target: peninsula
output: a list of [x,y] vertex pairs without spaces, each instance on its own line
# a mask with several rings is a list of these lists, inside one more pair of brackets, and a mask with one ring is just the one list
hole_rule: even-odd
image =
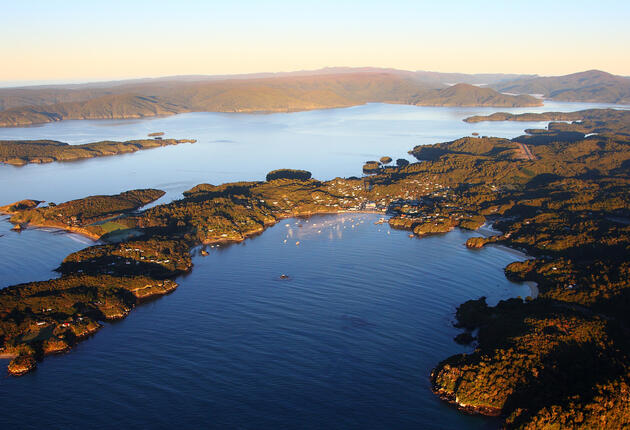
[[545,76],[523,77],[494,84],[491,86],[502,93],[537,94],[553,100],[572,102],[588,102],[630,104],[630,77],[618,76],[598,70],[587,71],[560,76]]
[[[128,198],[139,194],[142,201],[159,197],[158,190],[140,190],[115,196],[99,196],[100,205],[87,204],[89,198],[42,208],[37,200],[26,200],[5,208],[14,223],[50,225],[59,217],[61,228],[83,229],[103,242],[67,256],[59,266],[60,278],[17,285],[0,290],[0,354],[13,357],[8,371],[16,376],[32,370],[45,355],[69,350],[74,344],[99,330],[103,321],[123,318],[144,299],[173,291],[177,286],[175,277],[191,269],[190,250],[201,245],[245,240],[284,218],[353,211],[388,211],[390,226],[409,230],[417,237],[446,232],[456,228],[474,229],[491,222],[501,234],[470,239],[466,244],[471,250],[489,244],[501,244],[526,251],[533,259],[510,264],[504,271],[511,280],[537,282],[540,293],[536,298],[506,300],[491,308],[483,298],[475,298],[456,309],[457,326],[463,331],[456,341],[475,345],[470,353],[453,356],[438,364],[430,376],[435,394],[466,412],[501,416],[508,428],[560,427],[619,428],[630,425],[630,379],[627,306],[630,295],[630,202],[628,198],[630,151],[630,111],[597,111],[598,121],[589,122],[586,114],[562,128],[530,130],[528,134],[514,139],[467,137],[450,142],[416,147],[411,152],[421,163],[392,165],[389,156],[371,162],[368,176],[318,182],[308,172],[283,169],[272,172],[266,181],[228,183],[221,185],[199,184],[183,194],[184,198],[138,212]],[[88,216],[76,216],[82,206],[92,208]]]
[[156,138],[152,139],[134,140],[122,142],[110,141],[104,141],[78,145],[72,145],[61,142],[49,140],[0,140],[0,163],[20,166],[32,163],[40,164],[61,161],[72,161],[82,159],[130,153],[142,150],[185,143],[196,143],[195,139],[168,139]]
[[[474,116],[463,119],[467,123],[477,123],[487,121],[512,121],[531,122],[552,121],[549,127],[559,130],[578,130],[585,133],[600,133],[605,132],[620,133],[618,132],[628,133],[630,130],[626,121],[627,112],[622,110],[608,109],[590,109],[586,110],[571,112],[554,112],[513,114],[504,112],[499,112],[484,116]],[[568,122],[573,122],[573,124],[563,125],[557,121]],[[582,123],[582,127],[578,126]]]

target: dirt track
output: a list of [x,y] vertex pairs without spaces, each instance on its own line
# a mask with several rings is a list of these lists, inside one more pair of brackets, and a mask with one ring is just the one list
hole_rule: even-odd
[[519,146],[521,150],[522,156],[523,154],[523,159],[527,159],[531,161],[535,160],[536,158],[531,151],[527,145],[522,143],[518,143]]

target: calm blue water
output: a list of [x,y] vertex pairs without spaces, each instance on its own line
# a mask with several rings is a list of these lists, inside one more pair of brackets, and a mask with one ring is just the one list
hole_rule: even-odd
[[[528,287],[507,282],[501,269],[519,256],[495,247],[471,252],[462,245],[472,234],[457,231],[438,237],[410,240],[406,233],[375,225],[375,215],[315,217],[298,228],[294,221],[283,222],[245,243],[212,250],[209,257],[195,257],[193,273],[178,280],[180,287],[172,294],[139,307],[125,320],[109,325],[65,356],[47,358],[34,373],[21,378],[0,377],[1,428],[168,428],[172,427],[297,428],[494,428],[499,424],[492,419],[465,416],[439,401],[429,390],[428,374],[436,363],[450,355],[470,350],[455,344],[451,319],[457,304],[486,294],[494,302],[501,298],[529,295]],[[24,198],[61,201],[97,193],[115,193],[135,187],[155,187],[167,190],[166,202],[197,183],[262,178],[267,171],[281,167],[307,168],[321,179],[359,174],[363,161],[385,155],[400,157],[417,144],[449,140],[475,131],[487,135],[516,136],[525,128],[541,124],[513,123],[466,124],[460,119],[492,109],[423,108],[393,105],[369,105],[347,109],[268,115],[189,114],[134,122],[70,121],[20,129],[0,129],[0,138],[52,138],[77,144],[102,139],[138,139],[153,131],[165,131],[167,136],[197,138],[198,144],[155,149],[130,155],[18,168],[0,165],[0,205]],[[16,234],[4,217],[0,220],[0,286],[55,277],[53,270],[66,255],[91,243],[73,234],[31,229]],[[591,106],[555,103],[542,108],[515,109],[511,111],[576,110]],[[290,281],[277,280],[282,273],[291,275]]]
[[[168,428],[173,422],[185,428],[197,426],[255,428],[494,428],[496,421],[461,415],[431,395],[428,378],[431,368],[444,357],[467,350],[451,341],[456,332],[450,321],[456,305],[469,298],[487,295],[495,299],[529,294],[529,288],[506,281],[501,268],[518,257],[495,248],[472,252],[462,245],[471,234],[456,231],[445,236],[411,240],[406,233],[373,224],[376,215],[314,217],[301,228],[280,223],[257,238],[194,258],[195,267],[173,294],[139,307],[124,321],[109,325],[67,355],[46,359],[34,373],[21,378],[3,377],[0,382],[3,411],[0,421],[23,428],[113,428]],[[282,244],[286,237],[301,242],[300,246]],[[291,275],[290,281],[277,280],[282,273]]]
[[[75,144],[104,140],[123,140],[145,138],[149,132],[164,131],[167,137],[199,139],[197,143],[166,147],[113,157],[104,157],[73,162],[19,167],[0,165],[0,206],[27,197],[43,200],[61,201],[93,194],[110,194],[133,188],[155,187],[168,191],[163,202],[179,197],[182,191],[202,182],[221,183],[240,180],[263,180],[268,171],[284,167],[307,169],[318,179],[331,179],[337,176],[360,176],[364,161],[387,155],[393,158],[411,158],[407,152],[417,145],[451,140],[477,132],[483,135],[510,137],[521,135],[526,128],[541,127],[546,123],[492,122],[469,124],[461,121],[468,116],[495,112],[497,108],[450,108],[379,104],[370,104],[349,108],[269,115],[194,113],[135,121],[66,121],[25,128],[0,128],[0,139],[53,139]],[[549,102],[543,107],[506,109],[511,112],[571,111],[606,105]]]

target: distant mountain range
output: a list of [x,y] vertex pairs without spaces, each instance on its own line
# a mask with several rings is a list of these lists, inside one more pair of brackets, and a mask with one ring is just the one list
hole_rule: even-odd
[[506,107],[539,106],[542,101],[528,94],[539,94],[555,100],[615,103],[630,103],[630,79],[597,71],[592,71],[557,77],[541,77],[533,75],[466,74],[370,68],[328,68],[315,71],[237,75],[203,76],[197,75],[65,85],[50,85],[0,89],[0,126],[21,126],[70,119],[116,119],[137,118],[198,111],[219,112],[287,112],[352,106],[371,102],[394,103],[428,106],[483,106]]
[[489,88],[484,88],[464,83],[459,83],[446,88],[428,91],[418,96],[411,104],[426,106],[494,106],[511,107],[538,106],[542,105],[541,100],[528,95],[507,95],[500,93],[493,89]]
[[630,104],[630,78],[619,76],[596,70],[592,70],[568,75],[551,77],[537,77],[523,78],[492,85],[492,87],[502,92],[522,94],[539,94],[551,99],[561,101],[594,102],[625,104]]

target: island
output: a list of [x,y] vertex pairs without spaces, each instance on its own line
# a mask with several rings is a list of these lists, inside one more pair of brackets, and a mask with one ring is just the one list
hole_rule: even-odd
[[31,163],[46,163],[62,161],[72,161],[82,159],[130,153],[142,150],[186,143],[196,143],[195,139],[164,139],[157,137],[153,139],[133,140],[123,142],[111,141],[104,141],[78,145],[71,145],[67,143],[50,140],[0,140],[0,163],[21,166]]
[[[524,251],[532,258],[506,266],[505,273],[510,280],[536,282],[539,295],[506,300],[491,308],[482,296],[464,303],[456,309],[457,342],[471,344],[470,352],[449,357],[437,365],[430,375],[433,392],[464,412],[500,416],[507,428],[572,427],[595,428],[620,428],[630,425],[630,370],[628,334],[630,293],[630,200],[627,195],[630,182],[630,111],[598,111],[599,121],[589,122],[586,114],[558,129],[538,129],[514,139],[466,137],[449,142],[416,147],[409,152],[420,162],[386,167],[379,162],[377,171],[362,178],[336,178],[325,182],[310,178],[310,173],[283,169],[261,181],[197,185],[184,193],[184,198],[138,211],[136,204],[159,197],[158,190],[139,190],[114,196],[97,196],[102,205],[87,204],[90,197],[43,208],[38,200],[27,200],[5,207],[13,223],[43,225],[60,220],[55,226],[88,232],[102,242],[67,256],[59,265],[60,278],[17,285],[0,290],[0,355],[13,357],[8,372],[18,376],[33,370],[46,355],[64,352],[102,328],[102,322],[122,318],[147,298],[165,295],[177,288],[176,277],[192,269],[191,251],[201,245],[243,241],[285,218],[325,213],[388,211],[390,226],[411,231],[412,238],[443,233],[458,227],[473,230],[490,223],[498,234],[469,239],[466,245],[472,250],[495,243]],[[92,208],[88,215],[74,216],[88,206]]]

